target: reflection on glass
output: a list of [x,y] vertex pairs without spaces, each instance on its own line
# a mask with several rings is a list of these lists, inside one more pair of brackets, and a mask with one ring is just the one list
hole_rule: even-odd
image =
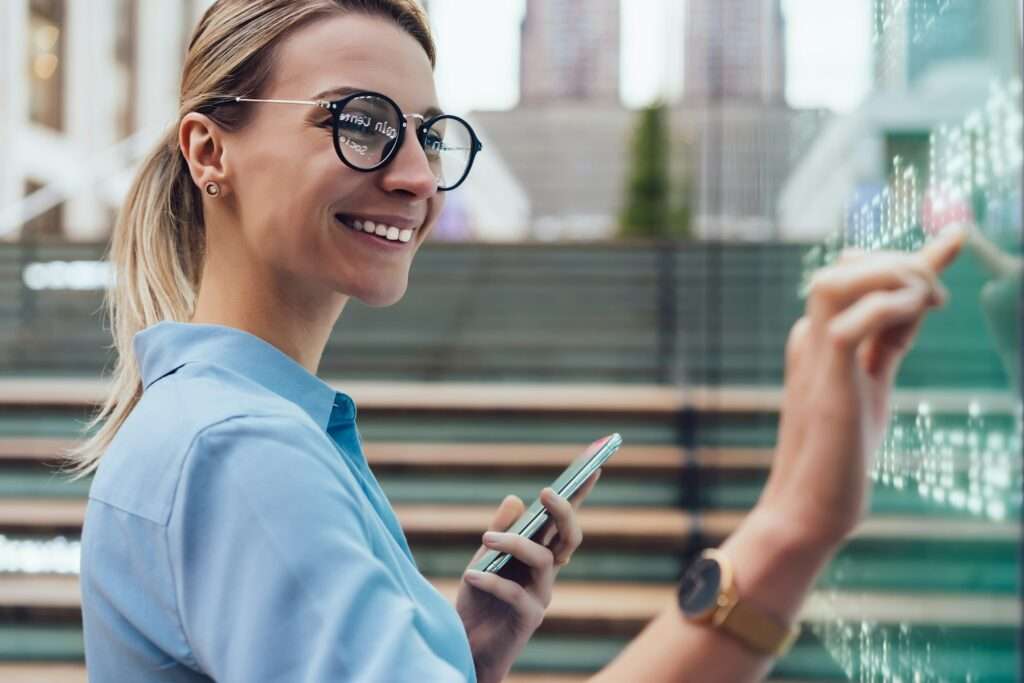
[[[888,180],[880,187],[851,196],[843,228],[806,253],[804,284],[815,269],[833,262],[844,248],[916,250],[950,224],[970,227],[965,253],[943,279],[953,295],[949,305],[927,320],[897,382],[903,399],[894,405],[888,433],[872,466],[872,513],[864,526],[875,531],[853,539],[827,571],[810,609],[821,617],[814,630],[851,681],[1019,681],[1019,548],[1022,499],[1022,421],[1020,364],[1021,214],[1022,128],[1019,31],[1015,31],[1016,3],[1000,0],[980,4],[963,0],[876,0],[872,2],[877,98],[891,97],[909,112],[908,121],[938,120],[925,126],[894,126],[884,136]],[[976,84],[935,97],[935,82],[953,87],[963,73],[988,75],[987,90]],[[952,102],[968,112],[944,117],[925,110]]]

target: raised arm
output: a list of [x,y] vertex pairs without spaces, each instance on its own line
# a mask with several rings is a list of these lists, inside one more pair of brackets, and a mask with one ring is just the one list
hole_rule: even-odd
[[[887,427],[890,393],[896,372],[929,308],[944,304],[947,294],[937,277],[957,255],[965,238],[962,230],[953,228],[914,254],[849,252],[813,278],[804,316],[795,324],[787,343],[786,372],[778,442],[769,479],[755,508],[720,549],[732,562],[741,599],[781,622],[793,623],[818,574],[862,519],[868,507],[869,490],[867,470]],[[591,680],[597,683],[643,680],[647,683],[691,681],[732,683],[761,680],[773,664],[770,656],[758,654],[721,629],[688,623],[676,604],[669,604],[609,665]]]

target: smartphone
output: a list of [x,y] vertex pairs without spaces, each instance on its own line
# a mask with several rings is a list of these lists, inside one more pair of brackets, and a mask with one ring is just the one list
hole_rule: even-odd
[[[574,460],[551,485],[552,489],[561,496],[568,499],[582,486],[584,482],[618,450],[622,442],[621,436],[617,432],[597,440],[590,444],[585,451]],[[538,497],[525,511],[521,516],[507,531],[532,539],[550,518],[547,511]],[[479,571],[496,573],[512,558],[510,554],[489,548],[470,568]]]

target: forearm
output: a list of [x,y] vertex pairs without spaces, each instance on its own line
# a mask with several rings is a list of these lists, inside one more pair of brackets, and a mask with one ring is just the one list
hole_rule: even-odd
[[[773,659],[753,653],[727,633],[715,628],[692,624],[684,620],[677,605],[673,601],[627,646],[619,656],[592,679],[593,683],[608,683],[631,680],[684,682],[689,681],[734,683],[761,680],[771,668]],[[755,509],[720,548],[732,561],[741,598],[770,614],[788,623],[794,622],[806,595],[835,550],[808,543],[794,536],[784,520],[777,520],[765,510]]]

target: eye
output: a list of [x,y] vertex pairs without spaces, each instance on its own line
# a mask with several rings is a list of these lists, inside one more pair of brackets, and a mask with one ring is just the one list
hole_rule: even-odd
[[438,134],[430,133],[425,136],[423,144],[424,147],[427,151],[436,153],[444,150],[443,140]]

